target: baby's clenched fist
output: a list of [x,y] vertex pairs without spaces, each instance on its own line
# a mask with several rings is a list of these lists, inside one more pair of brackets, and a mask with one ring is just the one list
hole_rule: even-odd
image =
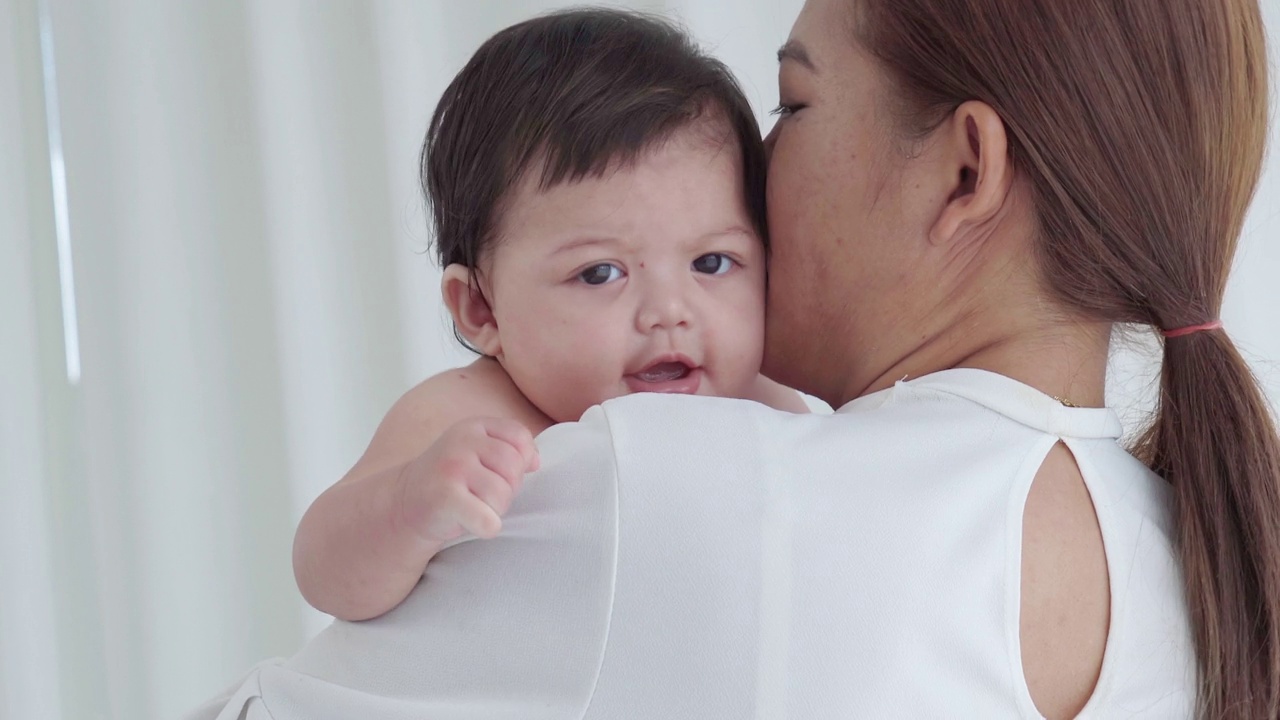
[[502,526],[502,517],[509,509],[526,473],[538,469],[539,457],[531,432],[521,424],[510,419],[481,418],[461,421],[452,426],[430,447],[406,468],[401,480],[401,509],[404,522],[427,542],[447,543],[467,533],[479,538],[489,539],[498,535]]

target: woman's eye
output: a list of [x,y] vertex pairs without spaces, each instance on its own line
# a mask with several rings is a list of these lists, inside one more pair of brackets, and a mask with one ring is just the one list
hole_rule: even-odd
[[780,103],[777,107],[770,111],[770,114],[779,117],[785,117],[793,114],[803,108],[804,106],[800,105]]
[[622,273],[621,269],[614,265],[605,263],[589,267],[578,274],[578,276],[581,281],[589,285],[603,285],[616,280],[622,277]]
[[727,273],[733,268],[735,261],[723,254],[717,253],[710,253],[697,258],[693,263],[693,267],[696,272],[714,275],[719,275]]

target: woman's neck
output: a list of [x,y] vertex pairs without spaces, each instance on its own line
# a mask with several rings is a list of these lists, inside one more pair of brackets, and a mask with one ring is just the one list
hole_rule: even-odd
[[883,371],[867,373],[871,382],[859,381],[860,387],[849,387],[844,401],[884,389],[905,378],[915,378],[950,368],[976,368],[1001,374],[1021,382],[1070,405],[1085,407],[1102,407],[1105,401],[1105,381],[1111,324],[1073,319],[1056,310],[1033,312],[1027,308],[1051,308],[1050,303],[1028,298],[1023,302],[1003,298],[987,304],[982,310],[966,312],[936,326],[942,328],[895,361],[882,365]]

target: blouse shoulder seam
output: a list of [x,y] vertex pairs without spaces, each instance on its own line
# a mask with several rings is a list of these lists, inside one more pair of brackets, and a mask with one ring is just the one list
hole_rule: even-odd
[[610,643],[616,593],[618,562],[618,552],[620,541],[619,502],[620,467],[616,443],[608,408],[601,408],[605,426],[604,429],[609,441],[610,460],[613,466],[613,548],[610,573],[608,614],[600,653],[590,691],[577,720],[585,720],[593,703],[599,684]]

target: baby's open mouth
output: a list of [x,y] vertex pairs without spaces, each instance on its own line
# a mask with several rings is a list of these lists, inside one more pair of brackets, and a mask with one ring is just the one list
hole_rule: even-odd
[[632,392],[651,393],[697,394],[701,386],[704,373],[702,369],[691,360],[681,355],[668,355],[640,370],[625,377],[625,382]]
[[657,383],[678,380],[688,376],[692,368],[685,363],[678,361],[658,363],[636,374],[636,377],[646,382]]

